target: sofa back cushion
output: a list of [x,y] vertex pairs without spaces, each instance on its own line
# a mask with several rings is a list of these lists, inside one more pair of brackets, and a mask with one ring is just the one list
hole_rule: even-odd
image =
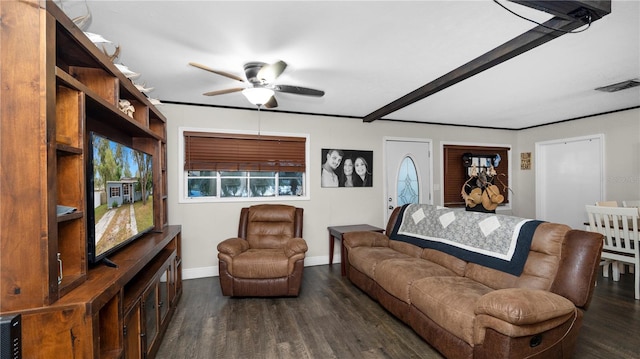
[[440,265],[452,271],[456,274],[460,276],[464,276],[467,262],[463,260],[449,254],[433,249],[426,248],[422,250],[420,257]]
[[570,228],[566,225],[551,223],[542,223],[537,227],[532,240],[530,251],[528,256],[522,273],[519,277],[475,264],[469,263],[466,268],[465,276],[484,284],[494,289],[515,288],[528,288],[535,289],[550,290],[552,284],[558,271],[560,259],[562,254],[562,246],[566,235]]
[[412,244],[404,242],[393,240],[389,240],[389,247],[392,249],[410,256],[413,257],[420,257],[423,249],[422,248]]

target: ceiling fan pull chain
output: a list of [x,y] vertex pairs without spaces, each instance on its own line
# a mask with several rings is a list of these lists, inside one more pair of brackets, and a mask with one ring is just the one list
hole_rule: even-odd
[[261,134],[261,113],[260,108],[261,110],[261,104],[257,105],[258,109],[258,136],[262,135]]

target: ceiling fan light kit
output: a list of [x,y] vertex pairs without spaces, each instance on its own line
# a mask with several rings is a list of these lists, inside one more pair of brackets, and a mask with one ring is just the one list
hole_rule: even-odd
[[[259,107],[263,106],[266,108],[274,108],[278,106],[274,93],[277,92],[316,97],[320,97],[324,96],[324,91],[305,87],[288,85],[281,85],[272,83],[283,73],[288,65],[283,61],[278,61],[271,64],[260,62],[249,62],[244,64],[244,70],[246,79],[250,87],[239,87],[207,92],[202,95],[208,96],[216,96],[241,91],[250,103]],[[242,78],[224,71],[215,70],[207,66],[193,62],[189,62],[189,65],[241,82],[245,82]]]
[[246,97],[248,101],[257,106],[265,105],[271,98],[274,94],[274,91],[268,88],[260,87],[253,87],[242,90],[242,94]]

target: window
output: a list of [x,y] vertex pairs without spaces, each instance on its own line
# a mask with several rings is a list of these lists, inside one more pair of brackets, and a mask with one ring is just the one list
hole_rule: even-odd
[[201,201],[266,200],[307,198],[306,181],[308,146],[307,136],[293,135],[262,135],[181,130],[183,141],[184,169],[183,174],[184,190],[181,198],[186,202]]
[[471,146],[459,145],[443,145],[443,176],[444,180],[443,185],[444,206],[453,207],[464,207],[465,204],[461,194],[461,189],[468,177],[468,168],[464,166],[463,159],[464,155],[470,153],[476,156],[493,156],[497,154],[501,156],[501,162],[496,170],[500,175],[499,177],[500,183],[496,183],[505,199],[503,204],[509,204],[509,191],[504,189],[502,184],[509,185],[509,156],[510,148],[504,147]]

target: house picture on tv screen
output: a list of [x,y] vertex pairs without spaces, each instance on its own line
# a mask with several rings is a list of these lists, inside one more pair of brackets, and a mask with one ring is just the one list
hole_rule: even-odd
[[151,229],[153,225],[153,193],[152,156],[103,137],[93,133],[92,137],[93,177],[93,219],[94,225],[93,232],[93,242],[88,246],[93,248],[93,259],[97,260]]

